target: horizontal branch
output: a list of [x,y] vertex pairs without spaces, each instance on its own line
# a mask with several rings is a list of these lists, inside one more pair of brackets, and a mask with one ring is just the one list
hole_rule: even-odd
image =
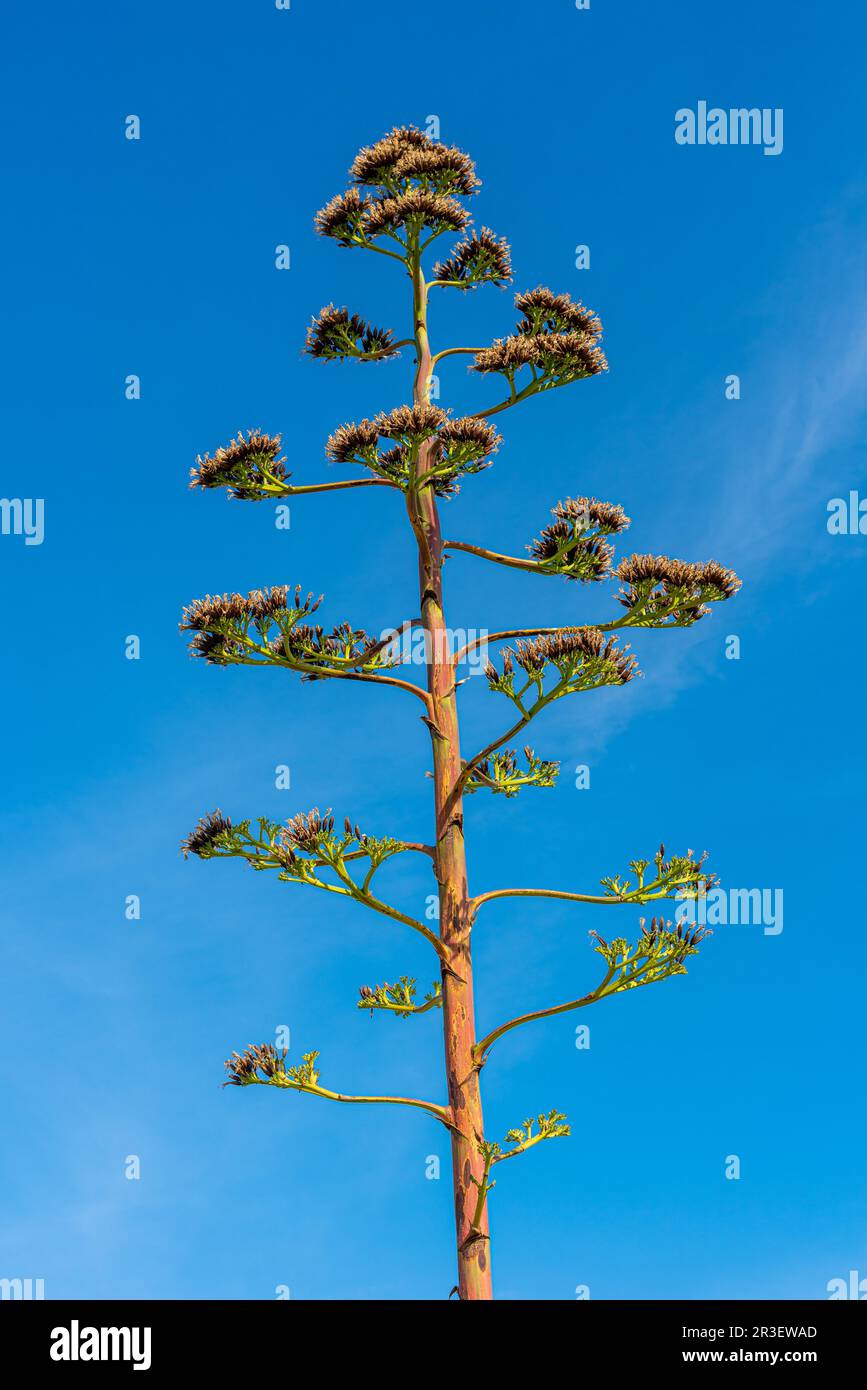
[[470,907],[474,914],[484,904],[493,900],[508,897],[538,897],[592,904],[624,903],[629,900],[610,896],[581,894],[549,889],[504,889],[496,890],[477,896],[471,900]]
[[469,543],[447,540],[443,540],[443,550],[461,551],[472,554],[484,559],[504,566],[542,574],[551,573],[543,568],[538,562],[502,554]]
[[672,890],[680,890],[687,880],[664,883],[660,892],[652,891],[659,883],[632,889],[620,894],[597,895],[576,893],[550,889],[504,889],[494,890],[471,899],[469,905],[473,917],[482,905],[493,900],[511,897],[536,897],[596,905],[642,905],[649,902],[674,897]]
[[297,485],[287,484],[283,490],[272,492],[274,497],[299,495],[350,489],[362,487],[381,486],[393,488],[397,486],[386,479],[376,478],[374,479],[355,479],[308,485]]
[[[483,349],[468,347],[455,347],[443,350],[433,356],[432,361],[432,365],[450,356],[467,354],[474,355]],[[434,284],[443,282],[433,282]]]
[[393,1104],[422,1109],[433,1115],[450,1130],[454,1128],[451,1112],[448,1108],[431,1102],[407,1097],[348,1095],[317,1086],[301,1085],[274,1079],[261,1079],[257,1077],[244,1084],[253,1085],[276,1086],[277,1089],[284,1089],[312,1095],[342,1103],[357,1104]]

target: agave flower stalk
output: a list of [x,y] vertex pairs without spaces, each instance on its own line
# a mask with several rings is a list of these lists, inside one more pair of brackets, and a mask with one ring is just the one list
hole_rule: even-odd
[[[184,853],[204,858],[236,858],[289,882],[341,896],[383,918],[383,930],[410,929],[433,951],[440,977],[418,1003],[414,975],[359,989],[358,1009],[406,1019],[441,1014],[444,1046],[444,1096],[439,1100],[387,1095],[348,1095],[320,1084],[317,1051],[293,1065],[271,1044],[251,1045],[227,1060],[228,1086],[264,1085],[350,1104],[388,1104],[418,1108],[445,1126],[451,1142],[458,1296],[464,1301],[492,1298],[489,1204],[494,1166],[570,1130],[556,1108],[509,1131],[502,1144],[486,1138],[480,1080],[494,1046],[516,1029],[683,973],[707,933],[654,916],[634,940],[591,933],[606,970],[594,986],[565,1001],[517,1014],[477,1037],[471,936],[482,908],[512,896],[613,908],[704,896],[713,882],[703,854],[658,852],[592,884],[469,890],[464,797],[488,792],[510,796],[556,784],[559,765],[524,746],[524,764],[511,743],[554,701],[594,689],[626,686],[639,672],[623,632],[690,627],[738,589],[739,579],[722,565],[635,554],[614,563],[614,542],[630,523],[621,505],[578,495],[558,502],[525,557],[512,557],[481,543],[444,538],[439,511],[473,477],[489,467],[501,441],[491,418],[549,391],[599,376],[607,370],[597,314],[542,285],[516,295],[516,328],[484,347],[432,346],[429,319],[432,292],[506,286],[512,277],[509,246],[489,228],[474,232],[465,203],[480,188],[473,163],[463,151],[441,145],[413,127],[401,127],[359,152],[351,168],[352,185],[315,216],[316,230],[341,246],[383,254],[404,268],[411,294],[406,338],[329,302],[307,331],[306,351],[318,360],[376,362],[413,350],[411,399],[390,410],[333,428],[324,452],[332,464],[364,472],[341,481],[294,484],[281,452],[281,437],[253,429],[196,462],[191,485],[254,501],[370,485],[400,493],[418,552],[418,616],[396,631],[423,630],[426,676],[424,685],[397,676],[395,646],[344,621],[329,629],[309,621],[323,602],[287,585],[196,600],[183,612],[193,654],[215,666],[246,665],[295,672],[305,681],[354,680],[379,701],[410,694],[422,703],[432,762],[433,810],[429,841],[375,835],[314,809],[282,823],[206,815],[183,842]],[[509,629],[451,650],[442,576],[448,552],[583,586],[619,580],[618,609],[567,626]],[[485,666],[490,692],[512,705],[510,725],[469,758],[461,753],[458,666],[486,641],[507,644]],[[381,897],[374,880],[383,863],[405,853],[427,856],[439,887],[439,923],[436,931]],[[439,363],[465,356],[475,377],[502,378],[491,405],[456,419],[431,401],[432,378]],[[429,247],[444,236],[464,233],[447,256],[429,266]]]

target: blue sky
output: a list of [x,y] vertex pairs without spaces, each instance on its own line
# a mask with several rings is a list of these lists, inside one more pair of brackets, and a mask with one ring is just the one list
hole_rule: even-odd
[[[319,1047],[324,1081],[342,1090],[442,1096],[439,1017],[371,1020],[353,1006],[358,985],[404,974],[434,978],[425,943],[348,905],[230,864],[183,862],[176,844],[205,810],[275,816],[329,805],[376,833],[429,834],[428,742],[409,696],[190,662],[176,627],[182,605],[201,593],[295,581],[327,595],[322,615],[379,631],[416,613],[414,552],[400,503],[379,488],[293,501],[290,531],[276,530],[272,508],[187,491],[190,463],[244,427],[281,431],[297,482],[328,478],[322,445],[335,425],[405,400],[412,362],[337,367],[300,356],[309,317],[330,300],[403,330],[407,287],[391,263],[315,239],[312,214],[342,187],[353,152],[394,125],[439,116],[442,138],[471,152],[484,184],[473,213],[513,244],[516,290],[542,283],[581,298],[602,315],[610,373],[506,414],[497,462],[446,508],[445,533],[520,555],[559,497],[587,493],[622,503],[634,521],[625,548],[725,562],[744,577],[742,594],[692,631],[638,635],[642,682],[560,702],[532,731],[537,752],[564,765],[557,790],[468,804],[471,889],[539,885],[585,890],[657,846],[707,848],[726,885],[784,890],[784,931],[721,926],[684,978],[510,1034],[484,1070],[485,1115],[492,1136],[553,1105],[569,1113],[574,1133],[507,1166],[491,1199],[495,1291],[513,1298],[638,1297],[824,1297],[827,1280],[866,1269],[862,910],[856,891],[863,839],[864,536],[827,534],[827,501],[865,487],[866,222],[864,15],[803,4],[607,4],[358,5],[345,0],[168,5],[45,5],[4,13],[10,73],[0,96],[6,158],[2,496],[45,499],[45,543],[0,535],[4,603],[2,783],[0,1277],[44,1278],[47,1296],[272,1298],[282,1284],[297,1298],[445,1297],[455,1278],[445,1132],[422,1114],[219,1088],[226,1052],[289,1027],[293,1057]],[[586,932],[613,926],[604,910],[551,903],[490,905],[475,932],[479,1028],[586,991],[599,973]],[[613,591],[536,579],[457,555],[448,563],[448,611],[453,627],[595,621],[614,609]],[[784,151],[675,144],[674,113],[698,103],[784,109]],[[511,293],[490,289],[434,304],[433,346],[490,341],[512,325]],[[464,753],[503,728],[508,709],[474,680],[463,690]],[[461,413],[490,399],[458,362],[443,363],[441,403]],[[430,876],[401,862],[386,885],[404,911],[423,914]],[[575,1049],[575,1024],[591,1024],[590,1050]],[[291,271],[273,267],[279,243],[291,246]],[[141,117],[141,140],[124,139],[126,115]],[[141,376],[141,400],[123,398],[128,374]],[[128,894],[141,896],[141,921],[124,918]],[[623,907],[617,930],[635,931],[639,912]],[[442,1180],[425,1179],[427,1156],[442,1157]],[[590,270],[575,269],[575,245],[590,245]],[[141,660],[124,659],[127,635],[140,636]],[[286,763],[292,790],[275,789],[274,767]],[[575,789],[576,765],[590,765],[591,789]],[[727,375],[741,377],[741,399],[725,399]],[[140,1180],[124,1177],[127,1155],[140,1157]]]

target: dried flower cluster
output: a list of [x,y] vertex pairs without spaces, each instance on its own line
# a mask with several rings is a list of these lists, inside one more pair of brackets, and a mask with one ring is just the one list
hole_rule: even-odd
[[190,472],[190,486],[206,489],[227,486],[235,498],[246,500],[258,500],[269,492],[278,493],[284,489],[288,476],[285,471],[285,461],[280,455],[281,435],[270,436],[257,430],[250,430],[245,439],[241,433],[226,447],[217,448],[214,455],[198,456],[196,465]]
[[365,239],[364,232],[364,221],[371,199],[360,194],[357,189],[353,188],[344,193],[337,195],[322,209],[316,215],[314,221],[315,229],[320,235],[336,239],[339,245],[347,247],[356,244],[362,244]]
[[352,163],[350,174],[355,183],[384,189],[393,194],[406,194],[415,188],[421,191],[472,196],[480,186],[473,162],[463,151],[453,147],[445,147],[414,127],[398,127],[372,145],[361,150]]
[[581,497],[559,502],[552,511],[554,520],[527,549],[541,572],[561,575],[568,579],[594,583],[608,577],[612,570],[613,548],[603,537],[620,532],[629,525],[629,519],[621,507],[592,498]]
[[304,600],[298,585],[292,599],[287,585],[242,594],[235,593],[195,600],[185,609],[180,630],[193,632],[190,653],[214,665],[247,664],[288,665],[309,680],[352,672],[369,674],[395,666],[400,657],[392,651],[389,639],[376,638],[344,621],[328,632],[321,626],[300,622],[317,610],[323,598],[314,599],[311,592]]
[[520,293],[515,297],[515,305],[524,316],[518,323],[513,335],[495,340],[492,346],[475,353],[470,369],[480,373],[501,373],[514,385],[515,374],[523,367],[531,368],[532,382],[523,389],[529,393],[567,384],[607,370],[607,363],[598,341],[601,331],[601,323],[597,316],[565,294],[556,295],[541,286],[532,291]]
[[[333,198],[315,217],[315,228],[321,235],[333,238],[342,246],[369,246],[380,237],[389,237],[406,249],[411,239],[424,235],[434,238],[444,233],[466,229],[470,216],[458,199],[472,197],[480,186],[473,162],[462,150],[442,145],[414,127],[399,127],[357,154],[350,171],[355,186]],[[502,283],[509,278],[509,248],[486,228],[478,235],[471,232],[462,248],[455,248],[449,269],[455,272],[441,278],[465,287],[481,283]],[[374,191],[361,194],[358,185]]]
[[181,844],[181,851],[186,859],[191,854],[201,857],[207,857],[217,844],[232,835],[233,823],[218,810],[207,814],[201,818],[193,830],[184,839]]
[[594,689],[607,685],[624,685],[638,673],[636,660],[626,648],[620,648],[615,638],[607,638],[596,628],[563,628],[553,634],[516,642],[515,647],[502,650],[502,674],[489,661],[485,672],[491,689],[506,694],[515,700],[514,673],[515,662],[526,673],[527,686],[536,685],[542,699],[542,680],[549,666],[557,671],[559,678],[544,696],[546,703],[563,695]]
[[602,330],[601,322],[597,315],[579,302],[575,303],[567,293],[555,294],[545,287],[539,286],[533,290],[516,294],[515,306],[524,317],[517,325],[516,332],[521,335],[532,336],[542,334],[579,334],[591,339],[598,338]]
[[512,273],[510,248],[505,238],[498,238],[490,229],[483,227],[479,233],[472,233],[462,241],[456,244],[450,256],[434,266],[433,277],[435,281],[465,290],[484,284],[493,284],[501,288],[510,281]]
[[630,612],[629,626],[690,626],[709,611],[705,605],[730,598],[742,585],[735,573],[713,561],[699,564],[675,560],[662,556],[634,554],[621,561],[616,572],[623,585],[619,595],[620,601]]
[[325,360],[342,360],[353,359],[367,361],[385,360],[399,355],[391,330],[373,327],[356,314],[350,315],[346,308],[339,309],[331,304],[321,310],[308,330],[305,349],[309,356]]
[[224,1064],[228,1077],[225,1086],[244,1086],[252,1084],[274,1084],[298,1090],[316,1090],[319,1074],[315,1066],[319,1053],[311,1052],[304,1055],[301,1066],[286,1067],[287,1049],[278,1050],[272,1043],[249,1045],[241,1055],[234,1051]]
[[[440,496],[452,496],[459,490],[460,478],[488,467],[492,456],[501,441],[496,429],[485,421],[472,417],[453,419],[435,405],[400,406],[389,412],[382,412],[373,419],[344,424],[331,435],[326,444],[326,454],[331,462],[359,464],[403,490],[415,486],[432,488]],[[419,473],[417,466],[420,445],[433,439],[424,474]],[[394,445],[389,449],[379,449],[382,439]]]

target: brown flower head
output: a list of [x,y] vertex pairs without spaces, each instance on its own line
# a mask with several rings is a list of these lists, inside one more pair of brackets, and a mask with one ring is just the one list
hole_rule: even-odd
[[610,574],[614,548],[602,538],[625,529],[630,521],[621,507],[592,498],[578,497],[559,502],[551,511],[555,519],[528,548],[533,559],[548,571],[585,582],[601,580]]
[[559,520],[546,527],[528,549],[536,562],[544,566],[552,566],[567,578],[590,582],[600,581],[610,575],[613,547],[598,536],[576,536],[574,526],[565,520]]
[[538,346],[532,339],[520,336],[514,336],[503,339],[496,339],[489,348],[483,349],[474,355],[470,369],[480,373],[511,373],[525,365],[538,365],[540,358]]
[[517,326],[517,333],[532,335],[540,333],[565,334],[577,333],[592,338],[599,337],[602,327],[599,317],[580,303],[575,303],[567,293],[555,294],[545,287],[540,286],[531,291],[519,293],[515,298],[515,306],[525,317]]
[[374,144],[360,150],[350,169],[350,175],[356,184],[377,186],[393,182],[394,170],[400,159],[411,151],[432,150],[439,148],[430,138],[416,127],[396,127]]
[[314,227],[318,234],[336,239],[340,245],[349,246],[358,238],[363,236],[363,224],[365,215],[371,200],[353,188],[342,194],[337,195],[322,209],[314,217]]
[[625,648],[621,649],[614,638],[605,639],[603,633],[596,628],[562,628],[555,633],[516,643],[514,657],[518,664],[531,676],[540,674],[548,664],[554,664],[563,674],[574,673],[577,668],[587,666],[587,688],[599,684],[625,684],[637,674],[636,660]]
[[623,584],[619,594],[620,603],[635,613],[634,624],[656,626],[670,619],[671,625],[688,626],[711,611],[703,605],[731,597],[740,588],[740,581],[735,573],[713,562],[705,564],[690,563],[663,556],[634,554],[622,560],[616,571]]
[[409,147],[399,157],[392,167],[391,177],[401,182],[412,180],[419,183],[422,189],[440,194],[473,196],[481,185],[476,175],[473,161],[462,151],[454,147],[435,144]]
[[364,228],[366,235],[371,238],[377,237],[385,232],[408,226],[417,231],[424,227],[434,233],[463,230],[469,219],[469,214],[453,197],[418,190],[394,197],[387,197],[375,200],[365,213]]
[[[325,450],[331,461],[359,463],[399,488],[405,489],[415,468],[417,451],[423,442],[430,441],[424,482],[439,496],[449,497],[459,490],[458,475],[476,472],[487,465],[487,460],[501,442],[497,431],[484,421],[469,417],[453,420],[440,408],[429,403],[401,406],[368,420],[342,426],[329,439]],[[393,442],[394,447],[379,452],[380,440]]]
[[438,281],[447,281],[461,289],[470,289],[479,284],[490,283],[503,287],[511,278],[511,251],[505,238],[497,238],[491,230],[483,227],[479,234],[472,233],[455,246],[450,257],[444,261],[436,264],[433,271],[433,278]]
[[224,1065],[229,1075],[224,1085],[242,1086],[252,1084],[262,1078],[269,1080],[287,1074],[286,1059],[289,1049],[283,1048],[280,1052],[271,1042],[260,1045],[251,1045],[246,1048],[243,1054],[233,1053]]
[[191,854],[201,856],[214,846],[215,841],[232,831],[232,822],[218,810],[202,817],[194,828],[183,840],[180,847],[185,859]]
[[247,655],[246,634],[250,624],[256,624],[260,633],[264,633],[269,623],[277,617],[291,627],[299,618],[314,613],[323,600],[321,596],[314,601],[312,592],[303,600],[300,585],[291,596],[288,586],[276,586],[270,589],[251,591],[246,597],[238,593],[210,596],[196,600],[184,609],[180,629],[195,633],[190,645],[191,653],[213,664],[222,665],[242,659]]
[[332,304],[322,309],[313,321],[307,333],[305,350],[310,356],[327,360],[343,360],[349,358],[368,360],[381,360],[400,355],[394,344],[394,337],[390,330],[377,328],[370,325],[358,315],[350,315],[346,308],[338,309]]
[[424,403],[411,406],[402,405],[389,412],[382,412],[374,418],[373,425],[381,436],[388,439],[398,439],[408,443],[418,443],[434,435],[447,419],[446,412],[433,405]]
[[525,365],[532,365],[558,385],[597,374],[607,369],[607,362],[600,348],[590,344],[586,336],[577,333],[555,334],[539,334],[533,335],[519,334],[496,340],[490,347],[475,353],[470,369],[482,373],[492,372],[510,374]]
[[630,519],[619,505],[601,501],[595,498],[577,497],[559,501],[553,509],[552,514],[556,519],[569,522],[583,533],[590,531],[602,536],[620,533],[630,525]]
[[218,448],[213,455],[197,456],[197,463],[190,473],[190,487],[212,488],[222,486],[232,487],[234,497],[243,498],[260,495],[257,490],[275,482],[285,482],[287,477],[284,466],[285,460],[279,457],[281,446],[281,434],[271,436],[257,430],[248,430],[246,439],[241,433],[227,446]]
[[561,382],[583,379],[608,370],[607,360],[600,347],[592,344],[584,334],[571,332],[559,334],[540,334],[528,340],[537,343],[539,348],[539,364],[545,374]]
[[341,426],[330,436],[326,444],[326,455],[332,462],[343,463],[358,461],[365,461],[375,456],[379,435],[378,431],[374,423],[366,419],[358,423],[348,423]]
[[665,556],[634,554],[623,559],[618,566],[617,575],[628,586],[637,586],[650,583],[655,584],[671,581],[675,573],[682,578],[688,571],[688,566],[685,570],[684,562],[674,561]]
[[742,582],[734,571],[724,567],[713,560],[700,565],[700,583],[704,600],[709,601],[724,600],[733,596],[741,587]]
[[281,833],[281,839],[285,845],[308,854],[318,854],[322,842],[331,838],[334,828],[334,817],[328,809],[323,817],[317,807],[307,813],[298,813],[288,821]]
[[454,460],[482,459],[496,452],[502,440],[496,429],[484,420],[473,417],[460,417],[456,419],[447,419],[439,430],[438,439],[447,459]]
[[219,627],[224,621],[240,621],[246,614],[246,598],[238,593],[211,596],[210,593],[203,598],[195,600],[184,609],[180,631],[207,631]]

